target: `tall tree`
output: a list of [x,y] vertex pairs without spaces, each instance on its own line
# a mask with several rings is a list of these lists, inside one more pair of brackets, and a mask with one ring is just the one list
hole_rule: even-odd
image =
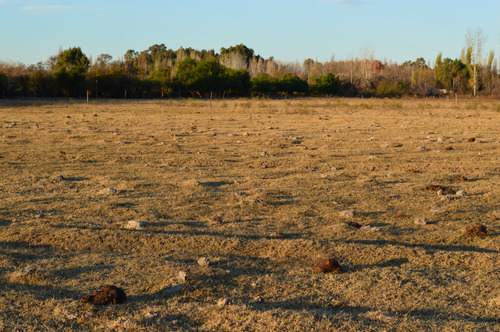
[[80,47],[75,47],[59,52],[53,73],[56,83],[65,95],[75,96],[79,93],[81,93],[85,85],[85,74],[89,67],[90,62],[86,55],[82,51]]
[[485,40],[482,30],[478,28],[477,30],[468,29],[465,39],[466,39],[466,49],[463,53],[466,55],[462,61],[466,64],[471,76],[471,85],[473,89],[473,95],[476,96],[477,94],[479,82],[479,66],[481,65],[482,57],[482,50]]

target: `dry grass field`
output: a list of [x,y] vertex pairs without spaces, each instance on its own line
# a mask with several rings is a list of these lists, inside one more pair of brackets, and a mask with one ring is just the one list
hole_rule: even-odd
[[[83,103],[0,101],[0,331],[101,330],[151,331],[178,330],[231,331],[500,331],[500,101],[329,99],[258,100],[244,99],[219,101],[180,100]],[[125,290],[128,299],[124,304],[97,306],[78,300],[104,285],[115,285]],[[346,273],[312,273],[313,266],[322,258],[336,258]],[[487,237],[464,236],[465,227],[473,223],[486,225]]]

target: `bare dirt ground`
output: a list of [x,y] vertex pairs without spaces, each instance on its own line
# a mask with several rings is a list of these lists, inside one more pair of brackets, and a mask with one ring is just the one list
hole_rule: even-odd
[[[134,102],[64,103],[0,101],[0,330],[19,331],[85,330],[320,331],[379,331],[499,331],[500,309],[500,102],[489,101],[321,99],[271,100],[243,100],[209,101],[188,100]],[[78,300],[105,285],[114,285],[126,291],[127,301],[122,304],[98,306]],[[345,273],[312,273],[317,262],[329,258],[336,259]],[[464,236],[467,226],[474,223],[486,226],[487,236]]]

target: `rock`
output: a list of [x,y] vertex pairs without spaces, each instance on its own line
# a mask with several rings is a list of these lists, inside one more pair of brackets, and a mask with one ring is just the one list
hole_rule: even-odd
[[202,258],[199,258],[197,262],[199,266],[204,267],[208,267],[210,263],[209,259],[205,257],[200,257]]
[[145,229],[146,225],[147,224],[143,221],[129,220],[124,226],[124,228],[129,229],[140,230]]
[[486,226],[480,224],[474,223],[473,224],[466,226],[464,236],[469,237],[479,237],[483,238],[487,236],[487,230]]
[[258,303],[262,303],[263,301],[262,297],[258,296],[257,296],[253,298],[253,302]]
[[85,296],[80,299],[81,302],[90,303],[96,305],[119,304],[125,302],[127,299],[126,295],[123,289],[112,285],[107,285],[102,287],[98,290],[92,295]]
[[454,147],[449,146],[444,149],[448,151],[453,150],[453,148]]
[[191,186],[195,187],[196,186],[200,186],[201,184],[200,182],[194,179],[189,180],[185,181],[181,184],[184,184],[186,186]]
[[334,259],[330,258],[330,259],[321,259],[313,269],[314,274],[315,273],[343,273],[344,271],[338,262]]
[[99,193],[99,194],[104,195],[114,195],[118,193],[118,190],[114,188],[109,187],[111,188],[106,188],[101,190]]
[[353,218],[355,216],[355,212],[352,210],[345,210],[341,212],[340,211],[340,216],[346,218]]
[[444,140],[444,136],[440,135],[437,139],[438,144],[439,143],[442,143]]
[[429,185],[425,187],[426,192],[427,191],[435,191],[437,192],[441,191],[441,194],[455,194],[455,191],[451,188],[446,187],[439,185]]
[[229,304],[230,303],[228,299],[224,298],[222,298],[217,301],[217,306],[219,307],[223,307]]
[[187,278],[187,273],[184,271],[179,271],[177,275],[177,278],[178,282],[182,284],[186,282]]
[[378,227],[366,225],[361,227],[361,230],[365,230],[369,231],[376,232],[380,231],[380,228]]
[[52,182],[59,182],[68,180],[67,178],[62,175],[58,175],[54,177],[53,176]]
[[269,234],[269,237],[272,238],[286,238],[286,235],[281,233],[275,232],[273,232]]
[[169,294],[173,294],[182,291],[184,288],[184,286],[180,284],[176,284],[174,285],[166,286],[161,288],[161,290],[157,293]]
[[471,143],[476,141],[476,138],[474,137],[470,137],[472,138],[468,138],[467,141],[468,142],[470,142]]
[[464,176],[460,176],[459,175],[452,177],[453,182],[454,181],[461,182],[467,182],[468,180],[468,178]]
[[345,223],[349,226],[356,228],[362,228],[362,225],[354,221],[348,221]]
[[456,196],[458,197],[462,197],[467,195],[466,191],[464,190],[459,190],[456,192]]
[[418,217],[414,219],[414,223],[418,225],[427,225],[429,222],[427,218],[422,216],[420,217]]

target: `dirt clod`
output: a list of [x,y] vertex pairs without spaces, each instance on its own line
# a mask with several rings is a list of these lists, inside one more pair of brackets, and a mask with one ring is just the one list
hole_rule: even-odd
[[330,258],[331,259],[323,259],[317,263],[317,265],[313,268],[313,272],[316,273],[344,273],[344,271],[338,262],[334,259]]
[[362,226],[362,225],[354,221],[348,221],[345,223],[349,226],[356,228],[361,228]]
[[453,177],[452,180],[458,182],[467,182],[468,180],[468,178],[462,175],[457,175]]
[[441,191],[443,195],[444,194],[455,194],[455,191],[451,188],[446,187],[439,185],[429,185],[424,189],[427,191],[437,191],[435,192]]
[[487,236],[487,230],[486,226],[479,224],[475,223],[468,225],[465,229],[465,233],[463,234],[467,237],[479,237],[483,238]]
[[126,295],[123,289],[112,285],[107,285],[102,287],[98,290],[94,291],[93,295],[84,296],[80,300],[81,302],[90,303],[96,305],[119,304],[125,302],[127,299]]
[[470,142],[471,143],[476,141],[476,138],[474,137],[470,137],[472,138],[468,138],[467,141],[468,142]]

